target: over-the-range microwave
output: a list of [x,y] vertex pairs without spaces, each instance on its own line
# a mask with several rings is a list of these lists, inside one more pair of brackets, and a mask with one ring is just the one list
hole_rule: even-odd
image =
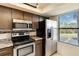
[[13,19],[13,21],[12,26],[13,30],[32,30],[32,21],[21,20],[17,19]]

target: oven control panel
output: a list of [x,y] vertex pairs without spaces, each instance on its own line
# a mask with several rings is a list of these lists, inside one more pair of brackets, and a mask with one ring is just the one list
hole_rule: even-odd
[[12,37],[22,36],[29,35],[29,33],[27,32],[18,32],[16,33],[12,33]]

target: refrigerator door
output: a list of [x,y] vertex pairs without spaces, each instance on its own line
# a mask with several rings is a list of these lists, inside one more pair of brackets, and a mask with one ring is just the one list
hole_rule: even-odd
[[52,38],[51,43],[51,54],[54,54],[57,50],[57,29],[53,29],[52,31],[52,35],[53,33],[51,40]]
[[51,21],[50,20],[46,20],[46,45],[44,46],[46,46],[45,50],[45,54],[46,56],[50,55],[51,51],[51,48],[50,50],[51,46],[51,34],[50,30],[51,22],[50,24]]
[[46,40],[46,56],[52,55],[51,54],[51,39],[52,38]]
[[[46,56],[52,55],[55,51],[56,53],[57,47],[56,49],[57,45],[56,47],[57,37],[57,25],[56,21],[50,20],[46,20]],[[48,31],[49,28],[50,31]]]

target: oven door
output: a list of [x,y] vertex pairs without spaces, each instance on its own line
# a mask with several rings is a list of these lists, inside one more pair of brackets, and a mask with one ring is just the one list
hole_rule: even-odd
[[35,56],[35,43],[28,43],[30,44],[26,44],[19,46],[15,47],[14,50],[14,56]]

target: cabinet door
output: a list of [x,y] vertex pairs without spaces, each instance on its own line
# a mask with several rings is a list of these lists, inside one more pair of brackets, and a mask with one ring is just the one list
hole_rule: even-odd
[[24,16],[24,20],[32,21],[33,17],[33,15],[29,13],[26,13],[25,11]]
[[40,16],[34,15],[33,18],[33,29],[38,29],[39,27],[39,23],[38,23],[40,18],[38,17]]
[[12,56],[13,54],[13,47],[8,47],[0,49],[0,56]]
[[35,55],[38,56],[42,56],[42,40],[36,42],[36,46]]
[[11,15],[11,9],[9,8],[5,8],[7,7],[0,6],[0,28],[7,29],[7,30],[11,30],[12,26],[12,22]]
[[19,10],[12,9],[12,18],[15,19],[19,19],[23,20],[23,11],[19,11]]

